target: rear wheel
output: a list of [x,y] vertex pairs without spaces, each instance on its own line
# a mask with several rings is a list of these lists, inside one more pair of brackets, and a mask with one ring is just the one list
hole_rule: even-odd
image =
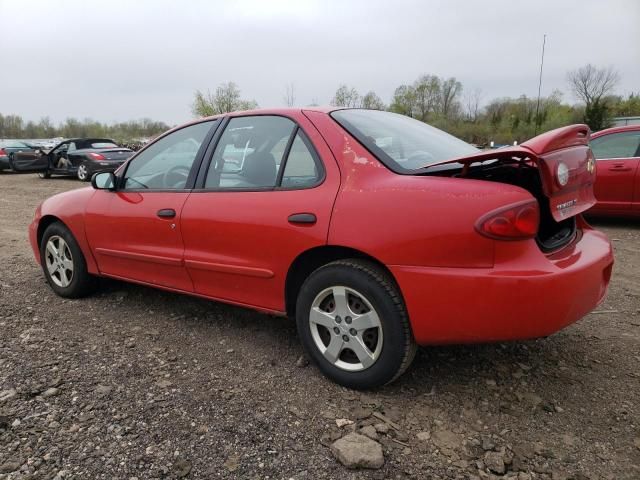
[[41,264],[47,281],[56,294],[69,298],[77,298],[85,296],[94,290],[97,282],[96,278],[88,273],[86,261],[82,252],[71,232],[62,223],[56,222],[48,226],[44,232],[40,247]]
[[84,163],[83,163],[79,165],[77,172],[77,178],[82,181],[89,181],[91,177],[89,170],[86,164]]
[[388,273],[373,263],[359,260],[344,260],[331,263],[315,271],[304,283],[297,300],[296,311],[297,328],[303,345],[309,356],[325,375],[340,384],[350,388],[361,389],[373,388],[392,382],[406,370],[413,360],[416,349],[405,308],[397,287]]

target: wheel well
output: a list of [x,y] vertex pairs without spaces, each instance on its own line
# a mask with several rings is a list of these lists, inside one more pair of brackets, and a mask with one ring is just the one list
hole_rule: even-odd
[[44,232],[48,226],[56,222],[65,223],[57,217],[52,215],[44,215],[40,220],[37,230],[37,238],[38,246],[42,245],[41,244]]
[[337,260],[350,259],[354,258],[367,260],[375,264],[388,273],[391,278],[395,280],[392,274],[385,265],[378,260],[365,253],[355,249],[339,246],[321,246],[305,251],[296,258],[291,265],[288,271],[285,284],[285,304],[287,315],[294,318],[297,298],[301,286],[311,273],[322,266]]

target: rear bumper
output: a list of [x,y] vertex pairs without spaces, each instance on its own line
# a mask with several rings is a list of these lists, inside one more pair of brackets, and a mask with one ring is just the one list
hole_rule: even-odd
[[613,263],[613,256],[610,242],[604,234],[585,226],[581,234],[573,243],[552,255],[544,255],[533,242],[497,242],[494,268],[435,268],[400,266],[390,266],[405,299],[415,339],[418,344],[471,343],[526,339],[547,336],[580,319],[595,308],[604,299],[610,279]]
[[0,169],[10,169],[10,165],[9,158],[10,157],[2,155],[4,156],[0,156]]

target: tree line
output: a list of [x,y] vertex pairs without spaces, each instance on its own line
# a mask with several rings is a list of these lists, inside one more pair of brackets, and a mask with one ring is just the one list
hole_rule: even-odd
[[67,138],[82,137],[109,138],[123,143],[145,138],[154,137],[170,128],[166,123],[145,118],[138,120],[108,124],[89,119],[81,120],[70,118],[59,124],[54,124],[49,117],[44,117],[37,121],[25,121],[20,115],[4,115],[0,114],[0,139],[7,138],[13,138],[33,139],[63,137]]
[[[614,93],[620,77],[615,70],[587,65],[567,74],[568,88],[580,102],[575,104],[566,103],[562,92],[557,90],[539,100],[525,95],[515,98],[507,97],[494,99],[485,103],[481,89],[467,89],[454,77],[443,77],[425,73],[411,83],[399,85],[387,104],[373,90],[362,94],[355,88],[344,84],[339,86],[330,102],[336,106],[378,109],[399,113],[428,123],[472,143],[485,144],[491,141],[498,143],[522,142],[538,133],[574,123],[586,123],[595,131],[610,126],[613,116],[640,116],[640,92],[623,97]],[[56,125],[47,116],[37,121],[24,121],[19,115],[0,115],[0,138],[106,137],[122,142],[128,142],[141,138],[153,137],[169,129],[169,125],[148,118],[112,124],[106,124],[90,119],[79,120],[70,118]],[[258,107],[256,100],[243,98],[239,87],[232,81],[220,85],[212,92],[196,91],[191,105],[194,116],[200,117],[240,110],[250,110]],[[282,100],[284,105],[291,107],[297,104],[294,84],[287,84]],[[319,103],[314,98],[312,105]]]
[[[339,86],[330,102],[336,106],[385,110],[409,116],[437,127],[469,142],[483,144],[493,141],[497,143],[523,142],[539,133],[574,123],[586,123],[595,131],[609,127],[613,117],[640,115],[640,92],[623,97],[613,93],[619,81],[619,74],[611,68],[597,68],[591,64],[567,73],[568,88],[580,102],[575,105],[564,101],[562,92],[556,89],[549,95],[539,99],[526,96],[497,98],[483,104],[483,92],[479,89],[465,89],[460,81],[453,77],[448,78],[430,74],[423,74],[413,82],[397,86],[388,105],[372,90],[362,94],[356,88],[344,84]],[[220,85],[213,93],[196,91],[192,111],[196,117],[257,108],[258,104],[254,100],[242,98],[241,91],[235,83],[229,82]],[[295,89],[293,84],[287,84],[282,103],[288,106],[296,105]],[[315,99],[311,105],[318,105]]]

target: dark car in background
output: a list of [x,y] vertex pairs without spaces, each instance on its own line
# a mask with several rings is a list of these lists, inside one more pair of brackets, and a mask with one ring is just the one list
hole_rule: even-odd
[[13,170],[14,158],[16,154],[21,154],[23,158],[36,158],[37,154],[38,148],[31,145],[23,141],[17,140],[0,140],[0,171],[5,170]]
[[52,175],[74,176],[83,181],[89,181],[94,173],[105,171],[114,171],[134,154],[133,150],[117,145],[112,139],[96,138],[76,138],[62,141],[48,152],[39,149],[36,154],[32,153],[15,153],[13,160],[13,170],[23,173],[36,172],[43,178],[48,178]]

